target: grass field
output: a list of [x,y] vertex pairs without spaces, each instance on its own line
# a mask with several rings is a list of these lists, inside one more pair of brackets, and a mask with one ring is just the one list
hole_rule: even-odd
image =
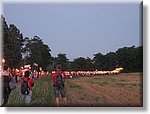
[[[122,74],[114,75],[109,75],[89,76],[79,76],[70,80],[71,79],[66,79],[66,86],[68,102],[68,106],[72,107],[73,106],[81,107],[85,106],[89,106],[93,107],[97,106],[101,107],[116,106],[123,106],[127,107],[134,106],[143,106],[143,74],[141,73],[120,73]],[[36,79],[35,85],[33,89],[33,93],[32,102],[29,106],[55,106],[54,103],[53,88],[51,82],[51,78],[50,76],[48,77],[42,77],[37,80]],[[9,102],[8,102],[7,106],[25,106],[25,105],[21,100],[20,96],[19,95],[18,89],[14,89],[16,90],[13,90],[10,96]]]

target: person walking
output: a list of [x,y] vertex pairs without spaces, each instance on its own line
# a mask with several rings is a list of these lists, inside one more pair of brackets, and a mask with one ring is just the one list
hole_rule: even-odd
[[9,97],[9,96],[11,92],[11,88],[10,90],[9,84],[11,80],[11,74],[10,74],[8,66],[4,66],[2,74],[2,79],[3,83],[2,87],[3,85],[3,102],[2,106],[5,106],[7,104]]
[[21,91],[22,99],[25,103],[26,104],[30,104],[32,99],[32,89],[34,85],[34,81],[30,78],[29,79],[30,73],[29,71],[25,71],[24,76],[24,77],[21,82]]
[[52,79],[54,91],[55,99],[56,106],[59,107],[60,105],[60,99],[59,95],[61,94],[61,96],[63,100],[63,105],[66,106],[68,105],[66,95],[65,82],[66,76],[64,72],[62,70],[60,65],[57,65],[56,68],[56,72],[53,72],[52,75]]

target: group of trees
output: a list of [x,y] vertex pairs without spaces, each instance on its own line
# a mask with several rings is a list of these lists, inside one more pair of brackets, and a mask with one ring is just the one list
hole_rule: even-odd
[[23,40],[23,36],[22,34],[16,26],[12,24],[9,27],[7,24],[4,17],[2,15],[1,18],[2,27],[3,43],[2,45],[3,49],[3,58],[5,58],[7,64],[12,67],[17,67],[20,62],[22,58],[21,51],[22,53]]
[[22,34],[18,28],[13,24],[11,24],[8,26],[6,21],[4,17],[2,16],[1,15],[2,31],[3,41],[2,45],[3,57],[5,60],[5,65],[6,63],[9,67],[14,68],[20,67],[25,65],[26,64],[32,64],[36,63],[40,66],[44,67],[44,68],[48,66],[50,64],[51,60],[51,56],[50,51],[51,51],[47,45],[43,43],[42,39],[37,36],[35,36],[32,38],[26,37],[24,38]]
[[104,55],[100,53],[94,54],[92,55],[94,55],[93,59],[92,59],[88,57],[87,58],[81,57],[76,58],[72,61],[68,61],[66,54],[58,54],[58,58],[57,56],[54,60],[53,58],[53,63],[58,63],[62,65],[62,68],[64,68],[64,70],[68,70],[72,71],[85,70],[85,71],[90,70],[90,71],[97,70],[113,70],[117,67],[121,67],[124,68],[124,72],[142,72],[143,70],[143,46],[135,47],[136,46],[132,46],[130,47],[126,47],[120,48],[115,52],[110,52]]
[[29,64],[33,65],[35,63],[45,68],[46,67],[50,64],[51,60],[51,56],[50,51],[51,51],[48,46],[49,45],[44,44],[42,40],[42,38],[41,40],[38,36],[34,36],[34,37],[30,39],[31,38],[25,37],[24,41],[24,45],[23,52],[22,51],[24,58],[22,60],[22,64]]
[[23,37],[22,33],[20,31],[15,25],[11,24],[8,26],[6,21],[4,17],[2,16],[1,16],[3,39],[3,57],[6,61],[6,64],[13,68],[16,67],[20,67],[26,64],[32,64],[36,63],[40,66],[44,68],[44,70],[48,70],[50,71],[55,69],[55,65],[59,64],[62,66],[63,70],[69,70],[67,71],[75,70],[73,71],[84,70],[92,70],[90,71],[97,70],[112,70],[116,68],[117,67],[123,67],[125,72],[142,72],[143,70],[143,46],[135,47],[135,46],[119,48],[116,52],[110,52],[104,55],[101,53],[93,54],[94,57],[92,59],[88,57],[81,57],[75,58],[72,62],[71,60],[70,62],[65,53],[59,53],[57,57],[52,57],[50,53],[51,51],[48,45],[44,44],[41,38],[37,36],[35,36],[32,38],[27,37]]

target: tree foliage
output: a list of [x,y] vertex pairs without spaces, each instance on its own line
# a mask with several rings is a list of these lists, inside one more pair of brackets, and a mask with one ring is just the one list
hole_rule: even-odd
[[49,65],[51,60],[51,56],[50,51],[51,51],[48,46],[49,45],[44,44],[41,38],[37,36],[35,36],[32,38],[27,37],[23,38],[23,36],[19,29],[13,24],[11,24],[8,26],[6,21],[4,17],[2,15],[1,17],[2,26],[3,42],[3,46],[2,44],[3,50],[3,57],[5,60],[7,65],[12,68],[17,67],[23,66],[23,65],[27,64],[31,64],[36,63],[45,68],[45,67]]
[[24,60],[26,65],[27,64],[31,64],[31,65],[35,63],[36,63],[40,66],[45,68],[50,64],[51,60],[51,56],[50,51],[51,51],[48,46],[49,45],[44,44],[42,40],[42,38],[41,40],[38,36],[34,36],[34,37],[30,39],[28,38],[27,37],[24,44],[25,44],[24,50],[25,56]]
[[121,48],[116,51],[118,61],[118,65],[122,67],[123,67],[125,72],[131,72],[142,71],[143,67],[143,46],[142,46],[135,48],[135,46],[130,46],[132,47],[127,47]]
[[11,24],[10,25],[9,27],[6,22],[4,17],[2,16],[1,15],[2,28],[3,32],[2,30],[3,38],[3,57],[6,61],[7,64],[11,67],[18,67],[19,65],[18,63],[21,61],[22,57],[21,52],[22,54],[22,48],[24,40],[23,37],[22,33],[20,31],[15,25]]
[[95,54],[94,53],[94,57],[93,60],[95,69],[100,70],[104,70],[105,61],[104,63],[105,59],[105,56],[103,54],[99,53]]
[[66,54],[62,53],[60,53],[56,56],[58,57],[52,57],[51,68],[53,70],[55,70],[57,64],[58,66],[58,64],[61,65],[62,69],[65,70],[69,70],[69,60],[66,56]]
[[73,70],[77,71],[80,70],[113,70],[117,67],[122,67],[124,68],[124,72],[142,72],[143,70],[143,46],[135,47],[136,46],[132,46],[130,47],[126,47],[120,48],[115,52],[110,52],[105,55],[99,52],[100,53],[94,54],[94,55],[93,59],[81,57],[74,59],[74,61],[70,62],[70,69]]

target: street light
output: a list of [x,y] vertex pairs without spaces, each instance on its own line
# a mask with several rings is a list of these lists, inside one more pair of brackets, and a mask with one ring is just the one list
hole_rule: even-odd
[[5,63],[5,59],[2,59],[3,65]]

